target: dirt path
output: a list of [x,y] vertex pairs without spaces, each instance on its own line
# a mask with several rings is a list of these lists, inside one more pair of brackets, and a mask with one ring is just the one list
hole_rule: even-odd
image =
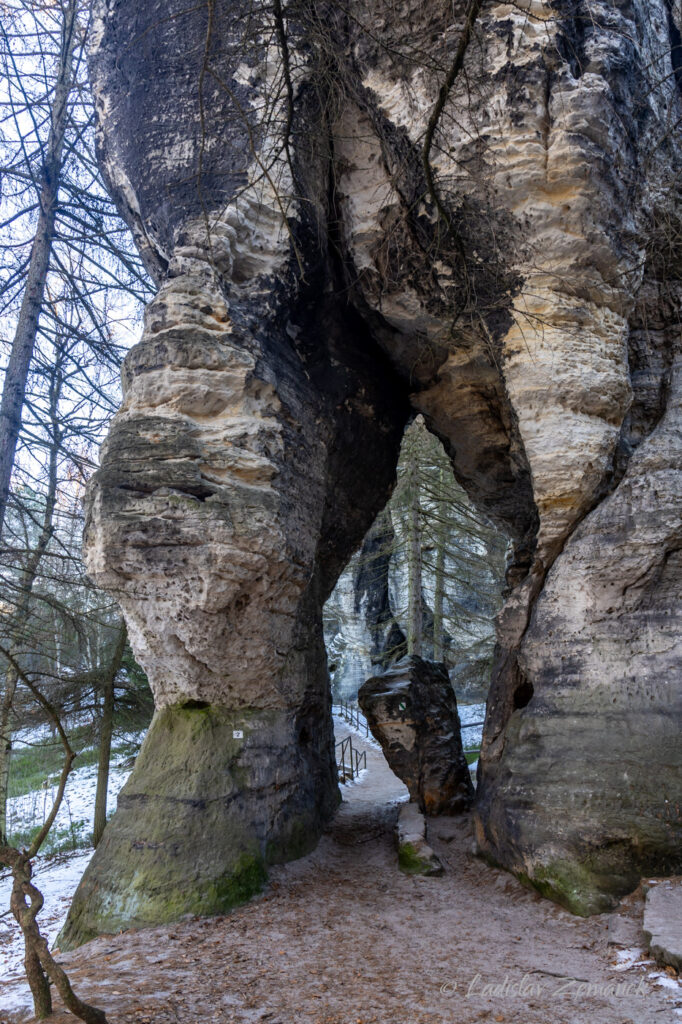
[[351,814],[369,804],[373,805],[396,804],[409,798],[407,787],[391,771],[378,744],[370,737],[369,741],[348,726],[345,722],[335,719],[335,739],[337,744],[351,734],[353,746],[365,752],[367,771],[362,773],[359,780],[341,787],[343,799],[342,812]]
[[[634,896],[619,914],[620,942],[633,950],[631,955],[608,943],[609,916],[580,920],[526,890],[510,875],[490,868],[471,855],[471,828],[467,819],[435,819],[428,836],[447,869],[439,878],[411,878],[399,873],[392,835],[398,803],[405,793],[375,748],[368,747],[369,770],[363,780],[347,788],[340,811],[313,855],[272,870],[270,888],[257,900],[225,917],[191,920],[177,925],[99,939],[62,958],[80,995],[107,1009],[110,1024],[344,1024],[469,1024],[480,1021],[514,1024],[667,1024],[682,1021],[682,992],[673,980],[644,966],[626,967],[639,948],[640,901]],[[16,1000],[17,986],[0,984],[0,1007]],[[612,994],[614,985],[628,985],[637,994]],[[0,1020],[31,1020],[30,1015],[0,1015]],[[65,1024],[73,1018],[57,1013],[54,1024]]]

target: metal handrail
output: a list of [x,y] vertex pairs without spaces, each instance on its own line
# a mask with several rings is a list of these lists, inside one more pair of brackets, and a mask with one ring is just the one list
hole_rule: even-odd
[[[481,719],[481,721],[461,723],[461,731],[468,729],[485,725],[485,721]],[[463,752],[466,754],[471,754],[475,753],[480,755],[481,746],[471,748],[463,747]]]
[[361,718],[358,706],[349,702],[341,701],[332,704],[332,710],[339,709],[339,717],[341,717],[359,732],[363,732],[368,739],[370,730],[364,715]]
[[[369,727],[367,722],[363,715],[361,720],[358,706],[350,702],[342,701],[338,701],[332,703],[332,711],[337,708],[339,716],[360,732],[364,730],[365,736],[369,737]],[[475,727],[482,726],[485,724],[483,720],[460,725],[462,730]],[[480,753],[480,747],[469,748],[463,747],[464,753]],[[336,745],[337,748],[351,739],[348,736],[345,740]],[[363,752],[363,753],[366,768],[366,754]]]
[[353,745],[351,736],[349,735],[335,745],[336,760],[340,783],[345,783],[350,779],[351,781],[358,777],[361,771],[367,768],[366,752],[357,750]]
[[356,776],[359,776],[361,770],[367,769],[366,755],[366,751],[359,751],[353,747],[353,751],[355,759],[355,768]]

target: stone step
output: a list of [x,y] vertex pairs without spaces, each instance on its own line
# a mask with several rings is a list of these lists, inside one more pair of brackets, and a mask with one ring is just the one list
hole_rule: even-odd
[[650,953],[660,964],[671,966],[679,972],[682,967],[682,875],[677,877],[656,879],[650,881],[645,903],[643,929]]

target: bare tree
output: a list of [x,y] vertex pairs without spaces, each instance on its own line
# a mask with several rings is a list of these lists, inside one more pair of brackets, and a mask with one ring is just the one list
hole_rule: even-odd
[[38,217],[28,265],[22,300],[8,364],[5,373],[0,411],[0,534],[3,526],[21,421],[29,370],[35,346],[44,299],[55,229],[55,221],[63,159],[65,134],[68,117],[68,101],[73,79],[73,64],[78,32],[77,15],[77,0],[68,0],[62,14],[61,45],[50,111],[50,126],[47,140],[42,150],[39,170],[35,173],[35,184],[39,191]]
[[[21,634],[25,627],[28,610],[41,562],[46,552],[54,531],[54,516],[57,493],[58,457],[61,445],[62,435],[58,412],[63,376],[63,364],[64,350],[60,348],[50,374],[48,421],[50,440],[48,451],[48,468],[44,507],[39,535],[35,544],[29,551],[18,581],[16,606],[8,640],[15,658]],[[18,679],[17,665],[11,660],[7,665],[0,714],[0,834],[6,834],[6,813],[11,745],[11,715]]]
[[[4,556],[0,565],[0,638],[24,670],[38,664],[55,707],[65,700],[99,708],[99,688],[108,677],[111,665],[110,635],[118,630],[121,619],[111,599],[98,594],[85,578],[80,560],[81,498],[86,478],[94,467],[93,455],[119,399],[118,371],[128,323],[138,316],[149,285],[127,229],[106,192],[95,160],[93,104],[85,73],[84,50],[89,24],[88,0],[63,0],[45,5],[34,0],[8,0],[0,6],[0,62],[6,83],[0,99],[0,229],[0,346],[7,345],[0,419],[0,523]],[[17,707],[26,697],[12,663],[0,661],[0,826],[5,830],[12,729],[17,720]]]
[[[137,314],[148,292],[148,281],[129,234],[103,184],[94,154],[94,112],[85,69],[85,47],[89,25],[89,0],[60,0],[48,5],[29,0],[7,0],[0,8],[0,65],[6,82],[0,101],[0,172],[3,186],[0,201],[0,323],[12,338],[0,334],[0,342],[9,344],[0,407],[0,534],[5,520],[14,471],[22,448],[22,425],[31,401],[30,377],[40,362],[49,362],[51,345],[68,330],[82,341],[80,356],[80,395],[95,396],[108,415],[116,404],[121,345],[116,336],[122,322]],[[94,355],[99,365],[97,374],[88,374],[85,365]],[[101,380],[105,367],[109,372],[106,381]],[[101,434],[102,416],[96,420]]]
[[110,768],[111,750],[114,721],[115,699],[115,680],[122,664],[127,638],[125,622],[121,621],[111,661],[106,667],[102,685],[102,706],[100,726],[98,771],[93,824],[93,847],[97,846],[102,836],[106,823],[107,794]]

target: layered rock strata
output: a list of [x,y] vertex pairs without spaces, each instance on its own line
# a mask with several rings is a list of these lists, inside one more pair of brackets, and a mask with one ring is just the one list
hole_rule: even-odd
[[[142,756],[76,898],[65,936],[71,944],[97,931],[227,905],[257,884],[270,857],[291,856],[312,845],[336,800],[320,607],[390,491],[399,440],[411,404],[446,444],[459,482],[514,543],[479,772],[477,834],[483,852],[582,914],[602,909],[634,885],[641,871],[664,873],[680,866],[680,479],[680,226],[679,222],[680,12],[678,0],[531,0],[443,5],[411,0],[345,5],[213,1],[206,5],[98,0],[94,16],[92,64],[102,168],[160,289],[124,369],[124,397],[90,489],[86,545],[90,575],[120,598],[135,651],[150,678],[159,710]],[[191,865],[170,821],[182,805],[203,853]],[[162,777],[152,769],[161,748],[169,759]]]

